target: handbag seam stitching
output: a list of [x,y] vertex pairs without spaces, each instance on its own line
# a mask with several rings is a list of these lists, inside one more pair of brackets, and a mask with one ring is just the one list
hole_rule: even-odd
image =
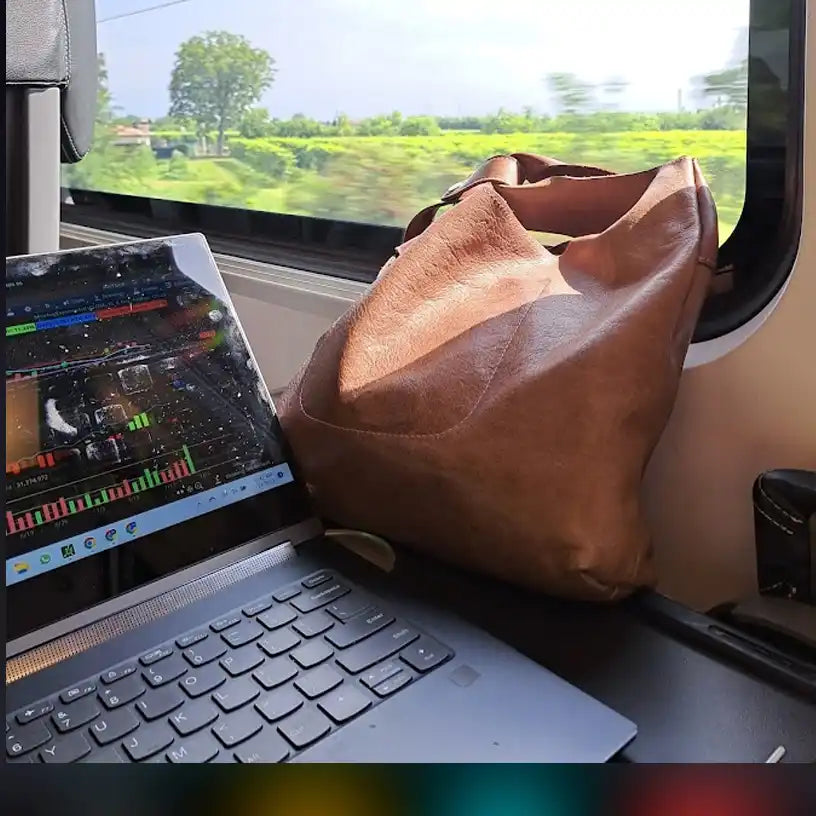
[[314,355],[310,360],[305,371],[298,388],[298,401],[299,407],[304,416],[316,423],[338,430],[365,436],[407,439],[430,439],[439,438],[455,430],[470,419],[476,411],[490,388],[495,377],[498,372],[511,345],[534,303],[538,302],[542,294],[549,285],[549,279],[542,286],[534,298],[529,301],[523,311],[515,327],[505,343],[504,347],[494,369],[470,410],[454,424],[445,430],[429,434],[402,434],[385,431],[375,431],[338,425],[318,418],[309,413],[305,407],[303,400],[303,388],[315,358]]
[[778,520],[774,519],[771,515],[764,511],[759,505],[755,505],[756,511],[776,527],[784,532],[788,535],[795,535],[795,532],[781,524]]
[[798,525],[804,524],[804,520],[792,515],[783,508],[768,494],[764,488],[764,475],[761,475],[758,481],[758,487],[759,491],[769,504],[785,517],[788,520]]

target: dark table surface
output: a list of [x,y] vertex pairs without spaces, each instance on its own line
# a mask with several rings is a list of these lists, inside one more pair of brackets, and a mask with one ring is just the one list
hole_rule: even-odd
[[816,700],[786,689],[701,646],[650,621],[631,604],[599,605],[564,602],[525,592],[481,576],[475,576],[398,549],[397,568],[389,575],[335,544],[321,545],[321,557],[328,557],[348,578],[416,597],[458,613],[631,719],[639,728],[638,736],[621,758],[633,762],[763,762],[780,745],[787,749],[783,762],[816,762]]

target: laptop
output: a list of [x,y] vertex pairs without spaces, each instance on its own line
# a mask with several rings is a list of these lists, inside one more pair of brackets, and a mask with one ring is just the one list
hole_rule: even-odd
[[275,416],[275,409],[204,236],[190,235],[6,259],[6,574],[7,596],[6,759],[21,763],[114,762],[604,762],[615,756],[637,734],[634,724],[496,639],[445,611],[379,583],[377,590],[336,570],[329,555],[339,546],[324,537]]

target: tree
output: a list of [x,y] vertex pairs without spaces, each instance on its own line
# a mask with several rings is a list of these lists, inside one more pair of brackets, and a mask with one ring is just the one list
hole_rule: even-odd
[[256,104],[265,90],[271,86],[274,78],[274,60],[265,50],[253,48],[245,37],[223,31],[212,31],[189,39],[178,48],[170,84],[170,116],[194,119],[200,136],[215,128],[217,135],[217,155],[223,155],[224,133],[227,128],[237,126],[252,106]]
[[262,108],[251,108],[245,112],[239,124],[238,129],[242,137],[247,138],[261,138],[269,135],[271,128],[271,123],[268,109]]
[[723,69],[694,77],[692,83],[696,96],[704,102],[711,101],[716,108],[725,108],[733,112],[743,114],[747,111],[749,62],[748,61],[749,35],[747,27],[738,31],[732,49],[731,57]]
[[573,114],[582,114],[590,111],[594,103],[594,91],[593,86],[583,81],[574,74],[568,73],[551,73],[546,76],[545,81],[556,104],[559,113]]
[[743,113],[747,108],[748,86],[748,60],[744,59],[735,66],[706,74],[697,79],[699,93],[706,99],[713,99],[716,106],[729,108]]
[[621,77],[611,77],[602,83],[600,87],[602,94],[610,100],[606,105],[607,109],[612,110],[617,110],[618,106],[618,101],[620,97],[627,89],[629,85],[628,81]]

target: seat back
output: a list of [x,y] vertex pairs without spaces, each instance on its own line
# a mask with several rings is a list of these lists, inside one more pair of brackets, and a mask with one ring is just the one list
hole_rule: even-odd
[[60,162],[70,163],[78,161],[90,150],[96,112],[97,76],[96,18],[94,0],[6,0],[6,217],[7,255],[53,251],[59,247],[60,195]]

